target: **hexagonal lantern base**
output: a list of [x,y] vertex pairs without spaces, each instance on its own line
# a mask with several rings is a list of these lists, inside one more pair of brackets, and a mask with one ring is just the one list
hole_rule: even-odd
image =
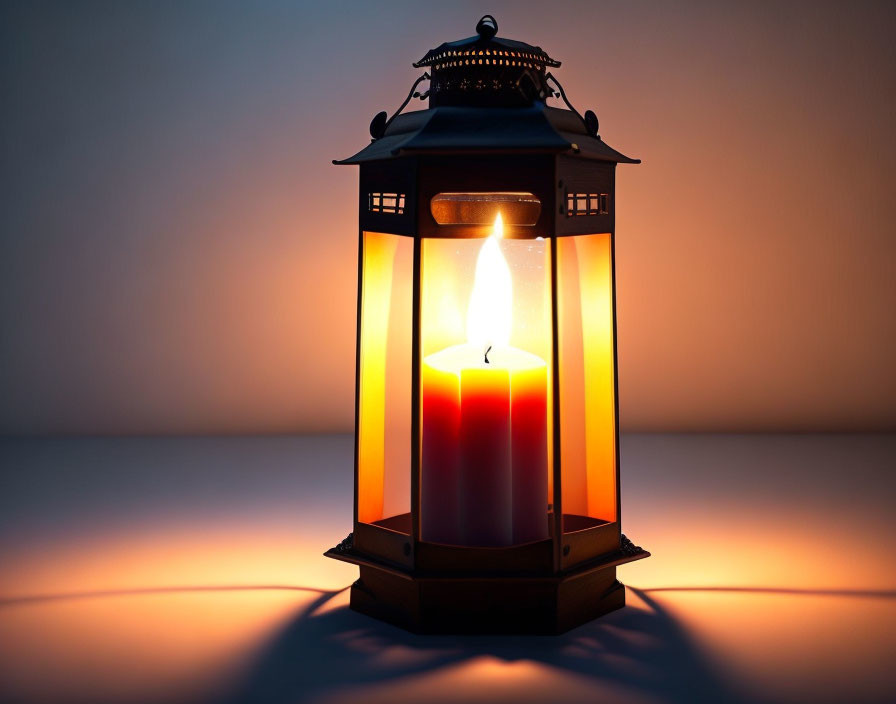
[[406,572],[372,560],[368,556],[337,548],[325,553],[330,557],[359,565],[360,577],[351,587],[350,605],[353,610],[417,633],[559,634],[626,605],[624,587],[616,578],[616,565],[650,556],[646,551],[608,556],[607,560],[549,576],[431,575]]
[[416,633],[480,633],[559,634],[625,605],[624,586],[616,580],[615,568],[554,578],[516,577],[511,578],[417,577],[404,578],[372,566],[361,566],[360,579],[351,586],[351,609]]

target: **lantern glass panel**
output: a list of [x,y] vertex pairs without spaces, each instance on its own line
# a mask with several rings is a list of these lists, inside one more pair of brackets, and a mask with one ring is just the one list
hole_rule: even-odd
[[548,503],[551,456],[551,352],[550,247],[543,239],[424,239],[421,244],[421,537],[423,541],[462,545],[505,546],[549,538]]
[[614,373],[612,250],[611,233],[557,238],[557,275],[560,394],[562,500],[564,532],[570,532],[617,520],[616,451],[616,407]]
[[357,518],[359,522],[376,524],[406,533],[410,532],[410,498],[411,378],[412,270],[413,242],[409,237],[364,231],[362,246],[362,288],[360,316],[360,356],[359,360]]

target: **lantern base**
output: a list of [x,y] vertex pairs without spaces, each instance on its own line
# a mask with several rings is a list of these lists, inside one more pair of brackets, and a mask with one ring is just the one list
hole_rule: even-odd
[[560,634],[625,605],[624,585],[617,581],[615,567],[584,571],[553,577],[424,577],[400,575],[393,570],[375,565],[360,565],[360,577],[351,587],[350,605],[353,610],[417,633],[471,633]]

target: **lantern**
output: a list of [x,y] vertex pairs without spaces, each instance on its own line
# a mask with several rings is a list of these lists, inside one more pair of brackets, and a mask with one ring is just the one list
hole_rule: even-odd
[[[413,65],[427,68],[392,118],[381,112],[371,123],[372,142],[353,157],[333,163],[360,165],[354,532],[325,555],[360,566],[360,577],[351,587],[351,608],[417,632],[561,632],[624,605],[624,588],[616,579],[617,566],[649,555],[621,534],[614,271],[615,166],[635,162],[602,142],[594,112],[577,113],[548,69],[561,65],[538,47],[497,37],[497,22],[485,15],[472,38],[443,44]],[[402,113],[413,97],[430,100],[427,110]],[[546,106],[547,98],[562,98],[567,109]],[[422,80],[430,80],[427,92],[416,92]]]

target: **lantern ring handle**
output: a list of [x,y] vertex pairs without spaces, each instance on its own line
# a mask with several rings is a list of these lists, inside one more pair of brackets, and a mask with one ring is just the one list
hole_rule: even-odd
[[423,81],[430,79],[429,73],[425,72],[413,83],[407,96],[395,112],[386,120],[386,112],[381,112],[376,115],[370,125],[370,131],[371,137],[375,140],[381,138],[390,124],[402,111],[405,108],[412,98],[416,97],[422,100],[426,99],[430,95],[428,90],[422,94],[416,91],[417,86]]
[[[592,136],[596,136],[597,135],[592,133],[592,128],[588,121],[578,112],[568,99],[562,86],[558,80],[549,71],[545,76],[545,82],[551,81],[555,84],[559,91],[558,97],[561,97],[567,106],[582,122],[586,129],[586,132]],[[596,133],[596,127],[593,131]],[[596,122],[596,117],[594,121]]]

